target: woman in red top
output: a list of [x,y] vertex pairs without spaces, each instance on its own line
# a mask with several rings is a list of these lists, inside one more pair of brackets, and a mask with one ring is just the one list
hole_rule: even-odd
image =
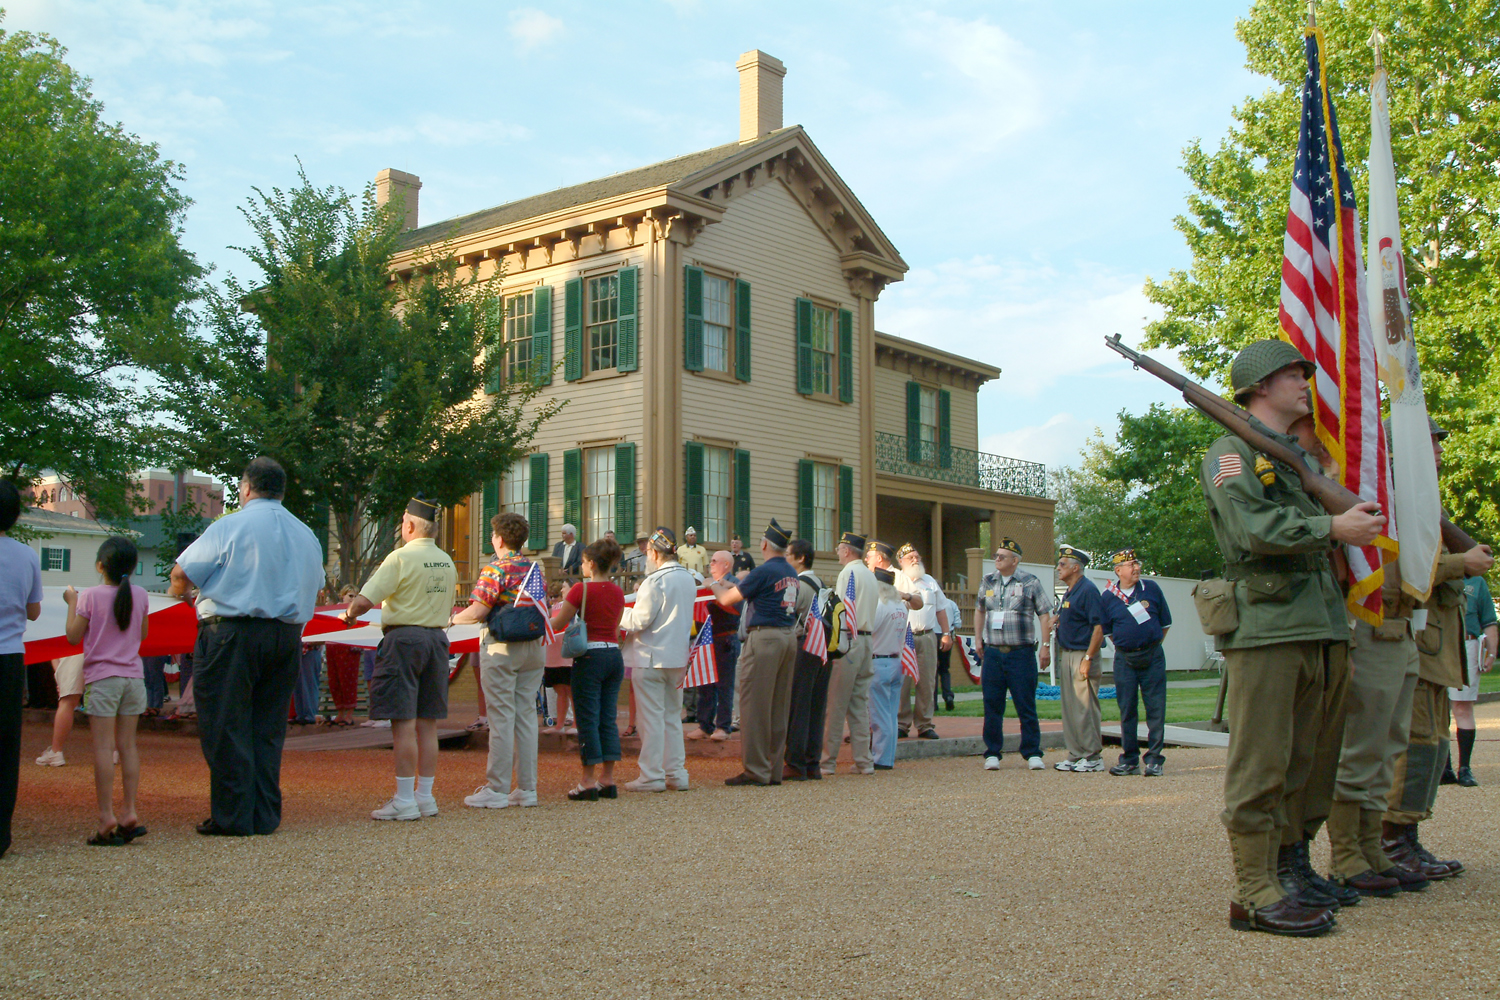
[[[577,787],[567,793],[570,800],[593,800],[618,797],[614,776],[614,764],[622,758],[617,718],[619,693],[623,678],[623,662],[619,646],[619,625],[624,609],[624,592],[607,577],[623,555],[618,543],[604,538],[587,546],[581,555],[584,580],[574,586],[554,608],[552,626],[559,631],[566,627],[582,609],[589,642],[588,652],[572,661],[572,693],[583,774]],[[595,767],[603,764],[602,781],[595,778]]]

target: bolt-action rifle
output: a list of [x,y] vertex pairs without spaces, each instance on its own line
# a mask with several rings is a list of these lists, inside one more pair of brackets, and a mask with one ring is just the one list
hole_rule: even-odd
[[[1184,375],[1122,344],[1119,333],[1105,338],[1105,345],[1132,362],[1134,366],[1155,376],[1181,392],[1185,401],[1261,452],[1295,469],[1300,475],[1304,489],[1334,515],[1341,514],[1365,501],[1358,495],[1309,466],[1302,454],[1258,430],[1251,424],[1248,412],[1189,379]],[[1442,540],[1450,552],[1463,553],[1477,545],[1470,536],[1444,517],[1441,522]]]

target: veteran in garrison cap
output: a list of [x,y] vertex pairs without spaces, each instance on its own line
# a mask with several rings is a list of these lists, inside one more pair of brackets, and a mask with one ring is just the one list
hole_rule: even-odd
[[[1141,563],[1133,546],[1117,550],[1110,559],[1116,578],[1099,598],[1103,630],[1115,645],[1114,670],[1122,733],[1120,758],[1109,772],[1116,776],[1141,774],[1153,778],[1163,776],[1164,720],[1167,694],[1165,657],[1162,644],[1173,620],[1164,594],[1155,582],[1141,578]],[[1140,753],[1138,733],[1138,696],[1147,716],[1148,744],[1143,760]]]
[[950,628],[945,597],[939,584],[926,570],[920,554],[912,544],[906,543],[897,550],[894,586],[903,599],[909,598],[909,626],[913,633],[918,662],[917,680],[903,674],[896,730],[900,738],[907,738],[914,724],[918,738],[938,739],[933,721],[939,645],[946,649],[951,645]]
[[[1225,808],[1221,817],[1228,833],[1235,884],[1229,914],[1232,928],[1302,936],[1324,933],[1334,926],[1333,899],[1320,894],[1288,894],[1276,876],[1285,847],[1295,852],[1308,834],[1301,817],[1293,816],[1308,774],[1325,713],[1325,680],[1346,671],[1350,627],[1343,594],[1331,570],[1330,552],[1340,543],[1362,546],[1373,541],[1385,521],[1373,504],[1362,504],[1333,517],[1304,488],[1299,470],[1259,453],[1240,437],[1228,433],[1208,448],[1199,472],[1211,526],[1225,563],[1225,590],[1234,612],[1211,624],[1226,662],[1230,739],[1225,778]],[[1312,409],[1308,384],[1315,367],[1289,342],[1263,339],[1242,349],[1231,364],[1230,381],[1235,400],[1247,409],[1252,427],[1295,450],[1300,446],[1288,429]]]
[[[1020,753],[1031,770],[1042,770],[1044,765],[1040,743],[1040,729],[1035,705],[1038,667],[1038,639],[1050,637],[1053,606],[1051,593],[1034,574],[1020,568],[1023,548],[1015,539],[1003,536],[995,552],[994,572],[982,578],[977,595],[975,629],[982,655],[981,680],[984,709],[983,739],[985,744],[984,768],[998,771],[1002,757],[1004,720],[1007,692],[1015,704],[1021,730]],[[1042,641],[1039,665],[1044,668],[1050,663],[1050,643]]]
[[1091,560],[1091,553],[1063,542],[1058,547],[1056,577],[1067,589],[1059,605],[1055,631],[1058,648],[1057,676],[1060,692],[1064,740],[1068,757],[1054,765],[1058,771],[1092,772],[1103,770],[1101,715],[1099,692],[1101,671],[1098,654],[1103,641],[1103,625],[1099,590],[1083,571]]
[[795,630],[799,586],[796,572],[786,558],[786,550],[791,541],[791,535],[772,518],[759,543],[763,562],[732,585],[726,579],[709,583],[717,601],[726,608],[742,601],[744,639],[737,668],[743,772],[726,780],[726,785],[779,785],[783,779],[784,757],[797,645]]
[[708,576],[708,568],[709,556],[707,549],[698,542],[698,534],[695,527],[689,525],[684,532],[684,544],[680,545],[677,550],[678,561],[702,580]]
[[864,561],[867,539],[851,530],[840,535],[835,554],[842,565],[832,590],[835,597],[853,610],[856,630],[852,636],[830,637],[830,641],[845,643],[843,656],[832,656],[820,773],[828,776],[834,773],[846,726],[849,734],[855,769],[860,774],[874,774],[869,725],[869,698],[873,672],[870,641],[879,606],[879,591],[875,577]]
[[384,636],[377,649],[369,696],[369,718],[391,720],[395,757],[397,792],[390,802],[370,815],[377,820],[410,820],[419,818],[428,807],[435,814],[431,788],[438,758],[437,721],[447,717],[449,642],[445,629],[452,614],[457,576],[452,558],[436,546],[440,506],[419,496],[409,501],[401,521],[401,545],[385,558],[347,609],[345,619],[351,624],[367,609],[381,604]]

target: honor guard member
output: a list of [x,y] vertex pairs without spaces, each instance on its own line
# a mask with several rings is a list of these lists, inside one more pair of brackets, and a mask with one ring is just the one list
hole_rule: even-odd
[[[913,633],[920,675],[915,682],[904,674],[900,696],[897,729],[902,738],[908,735],[914,721],[919,739],[939,739],[933,721],[939,644],[950,648],[952,641],[945,597],[938,583],[926,570],[919,552],[908,542],[895,552],[898,566],[893,582],[900,594],[916,596],[920,601],[909,611],[908,624]],[[912,700],[914,691],[916,699],[914,710]]]
[[[1044,769],[1035,703],[1038,671],[1037,638],[1051,636],[1052,596],[1035,575],[1019,568],[1022,548],[1013,538],[1005,537],[996,550],[993,573],[982,578],[976,603],[975,635],[981,649],[981,682],[984,709],[983,738],[985,745],[985,769],[998,770],[1003,750],[1003,729],[1007,691],[1015,703],[1020,726],[1020,752],[1031,770]],[[1050,663],[1050,644],[1042,644],[1040,665],[1043,669]]]
[[[1449,688],[1463,686],[1465,619],[1464,577],[1485,575],[1495,562],[1488,546],[1477,545],[1465,553],[1449,553],[1446,544],[1438,561],[1432,593],[1422,606],[1426,611],[1426,628],[1415,635],[1419,659],[1419,673],[1412,700],[1408,744],[1393,762],[1393,780],[1382,830],[1382,849],[1395,863],[1436,880],[1461,873],[1465,868],[1459,861],[1439,861],[1421,845],[1417,825],[1431,816],[1442,771],[1448,756],[1447,737],[1450,726]],[[1434,460],[1441,472],[1443,444],[1448,433],[1433,422],[1430,428]]]
[[1162,775],[1166,697],[1166,667],[1162,644],[1172,622],[1170,609],[1158,584],[1140,579],[1141,565],[1132,547],[1116,551],[1110,558],[1117,578],[1109,584],[1100,599],[1104,633],[1115,643],[1114,675],[1121,722],[1122,754],[1110,773],[1117,776],[1140,774],[1137,691],[1147,716],[1148,746],[1144,761],[1145,776]]
[[726,608],[743,601],[743,629],[745,636],[738,664],[738,682],[743,772],[726,780],[726,785],[779,785],[782,779],[797,643],[795,631],[799,590],[798,575],[784,556],[792,538],[773,518],[761,539],[762,563],[733,585],[722,579],[709,583],[718,603]]
[[377,649],[369,699],[370,719],[391,719],[397,790],[390,802],[370,814],[375,820],[413,820],[438,814],[432,788],[438,756],[437,721],[447,717],[449,639],[444,629],[452,616],[457,574],[452,558],[435,544],[439,506],[424,499],[411,499],[401,520],[402,545],[387,556],[346,610],[344,620],[352,626],[362,613],[378,604],[382,606],[381,620],[384,636]]
[[1056,637],[1059,650],[1058,669],[1064,740],[1068,757],[1054,765],[1060,771],[1092,772],[1102,770],[1102,738],[1099,693],[1101,671],[1098,656],[1103,640],[1103,620],[1098,587],[1084,575],[1084,570],[1091,560],[1091,553],[1064,543],[1058,548],[1057,577],[1068,588],[1061,601],[1056,618]]
[[869,694],[873,671],[870,642],[879,602],[878,586],[873,574],[863,561],[867,539],[853,532],[843,532],[835,551],[841,565],[833,590],[835,596],[854,609],[856,633],[848,642],[846,655],[833,659],[830,673],[821,772],[825,775],[833,775],[847,722],[855,769],[862,774],[874,774],[869,727]]
[[[1227,719],[1230,731],[1222,820],[1229,835],[1236,884],[1229,917],[1232,928],[1303,936],[1325,933],[1335,925],[1331,909],[1304,906],[1286,894],[1276,876],[1283,827],[1290,825],[1285,802],[1305,784],[1322,722],[1325,677],[1344,668],[1350,631],[1343,594],[1334,579],[1328,554],[1338,542],[1359,546],[1372,542],[1386,521],[1374,504],[1364,503],[1333,517],[1305,492],[1299,472],[1258,453],[1238,435],[1224,435],[1208,449],[1199,472],[1211,524],[1232,584],[1236,626],[1218,636],[1228,675]],[[1294,421],[1311,410],[1308,384],[1315,367],[1286,341],[1257,341],[1239,352],[1231,366],[1231,387],[1256,429],[1300,452],[1295,436],[1286,433]]]
[[697,575],[701,581],[707,578],[709,554],[705,548],[698,544],[698,538],[696,528],[689,526],[684,533],[684,544],[677,549],[679,563]]

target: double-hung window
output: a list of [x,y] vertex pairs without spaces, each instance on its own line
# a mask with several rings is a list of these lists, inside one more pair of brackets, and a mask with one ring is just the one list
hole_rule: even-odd
[[727,544],[731,534],[734,509],[733,482],[733,451],[728,448],[706,446],[703,450],[703,512],[704,530],[703,541],[713,544]]
[[836,315],[834,310],[815,305],[812,308],[811,339],[811,385],[813,394],[832,396],[836,390],[836,358],[838,346],[837,337]]
[[813,543],[816,551],[829,552],[834,550],[838,536],[837,530],[839,509],[838,466],[816,462],[813,467]]
[[614,369],[617,364],[619,301],[619,281],[617,273],[586,279],[586,321],[584,340],[587,356],[587,368],[589,372]]
[[502,479],[501,485],[500,512],[517,514],[523,517],[529,517],[529,509],[532,456],[526,456],[517,460]]
[[703,276],[703,365],[705,369],[729,373],[731,369],[734,327],[734,281],[706,273]]
[[528,377],[533,356],[534,296],[532,291],[504,297],[504,310],[505,371],[508,380],[522,380]]
[[587,543],[600,539],[608,531],[615,529],[616,450],[614,446],[585,449],[584,453],[583,538]]

